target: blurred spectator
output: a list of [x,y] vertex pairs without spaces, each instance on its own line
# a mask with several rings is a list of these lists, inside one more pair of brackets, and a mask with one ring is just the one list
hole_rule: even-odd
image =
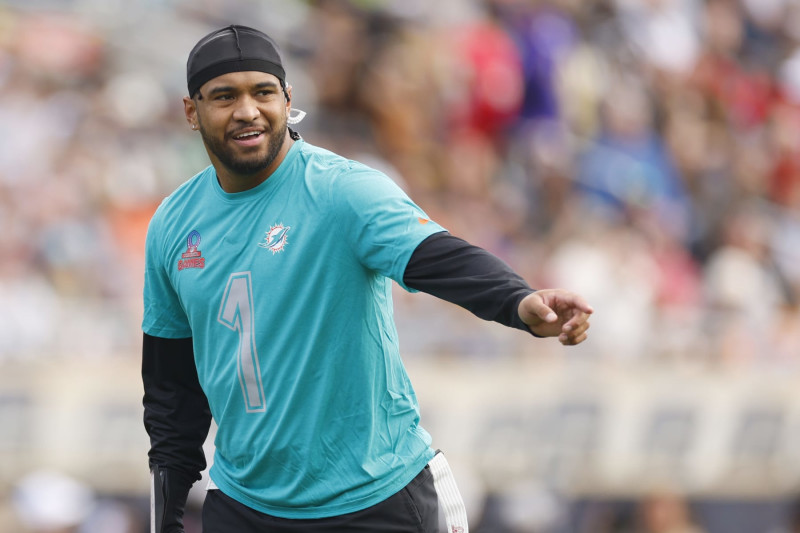
[[447,99],[446,118],[451,129],[458,133],[464,131],[481,133],[492,140],[514,121],[520,111],[524,89],[524,79],[519,51],[507,32],[493,20],[487,20],[456,27],[448,37],[446,43],[448,55],[453,62],[450,78],[444,88]]
[[694,523],[688,504],[685,499],[675,493],[661,493],[652,495],[642,500],[639,505],[639,516],[640,526],[636,529],[636,533],[704,533],[703,529]]
[[769,359],[772,350],[765,349],[769,344],[769,333],[771,325],[777,322],[780,307],[785,303],[781,280],[776,274],[769,252],[770,221],[757,209],[748,206],[729,212],[726,222],[723,243],[710,257],[705,268],[705,280],[709,307],[710,333],[717,342],[718,355],[724,362],[743,364],[755,362],[758,358]]
[[666,231],[683,240],[688,230],[689,204],[683,181],[677,171],[671,154],[667,151],[662,139],[653,128],[653,108],[645,89],[637,79],[623,77],[610,86],[601,106],[601,128],[596,138],[592,140],[582,155],[576,178],[579,192],[587,201],[587,208],[611,219],[635,224],[638,217],[651,212]]
[[16,484],[13,496],[13,501],[16,518],[15,530],[27,533],[94,533],[98,532],[119,533],[139,533],[145,529],[139,514],[134,508],[121,500],[100,497],[86,484],[72,477],[54,470],[38,470],[28,474]]
[[645,68],[683,79],[693,68],[700,51],[700,39],[698,25],[698,16],[701,2],[695,0],[616,0],[615,4],[624,34]]
[[95,496],[90,488],[78,481],[59,472],[43,470],[31,473],[18,482],[14,496],[14,505],[20,521],[29,533],[78,533],[80,526],[92,512],[95,504]]
[[[518,0],[487,0],[489,12],[502,26],[514,42],[521,66],[523,99],[518,112],[519,118],[524,121],[533,121],[557,119],[561,113],[557,89],[557,76],[559,67],[564,58],[571,50],[577,40],[577,30],[574,20],[555,4],[526,2]],[[493,91],[514,94],[516,85],[511,86],[494,76],[489,76],[497,82]]]

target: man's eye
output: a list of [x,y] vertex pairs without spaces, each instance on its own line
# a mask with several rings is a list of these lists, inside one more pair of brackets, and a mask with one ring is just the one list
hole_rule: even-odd
[[233,97],[231,95],[221,94],[223,95],[219,95],[214,98],[216,100],[224,101],[225,100],[231,100]]

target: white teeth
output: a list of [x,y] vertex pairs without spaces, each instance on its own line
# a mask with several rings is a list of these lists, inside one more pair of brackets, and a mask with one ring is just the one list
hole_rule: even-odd
[[240,139],[248,137],[260,135],[261,132],[255,131],[254,132],[250,132],[239,135],[236,136],[237,139]]

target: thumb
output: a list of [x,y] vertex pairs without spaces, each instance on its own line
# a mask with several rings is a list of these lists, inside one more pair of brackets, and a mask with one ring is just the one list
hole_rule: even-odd
[[558,318],[554,310],[544,303],[544,302],[535,292],[528,299],[528,303],[526,311],[530,314],[534,315],[545,322],[550,323],[555,322]]

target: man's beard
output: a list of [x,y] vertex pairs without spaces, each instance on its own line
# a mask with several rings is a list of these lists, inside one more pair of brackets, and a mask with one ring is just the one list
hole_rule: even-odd
[[255,155],[248,157],[240,157],[235,154],[233,148],[226,144],[225,140],[219,140],[208,135],[200,122],[200,133],[207,147],[228,170],[236,174],[245,175],[254,175],[268,168],[274,161],[281,149],[285,138],[288,126],[286,117],[272,133],[264,132],[268,137],[267,151],[263,156]]

